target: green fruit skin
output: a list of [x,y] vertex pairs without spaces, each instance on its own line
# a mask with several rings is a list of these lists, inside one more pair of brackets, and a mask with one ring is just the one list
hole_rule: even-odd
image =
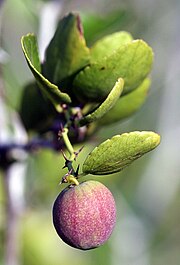
[[107,187],[97,181],[85,181],[76,186],[70,186],[66,188],[59,194],[54,203],[53,208],[53,223],[56,230],[60,238],[69,245],[75,248],[86,250],[95,248],[100,246],[105,243],[110,236],[112,232],[116,222],[116,208],[114,199],[111,193]]

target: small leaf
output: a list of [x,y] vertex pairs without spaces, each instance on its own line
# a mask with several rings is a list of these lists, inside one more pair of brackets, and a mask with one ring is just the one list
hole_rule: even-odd
[[116,32],[110,35],[108,35],[101,39],[96,42],[91,48],[91,61],[97,61],[107,56],[109,56],[117,50],[122,45],[132,41],[133,38],[132,37],[129,33],[124,31],[119,31],[121,32]]
[[40,73],[41,69],[39,59],[38,51],[37,46],[37,42],[36,38],[34,34],[26,34],[28,35],[22,37],[21,40],[22,47],[25,57],[30,68],[37,82],[43,93],[44,94],[49,98],[54,105],[57,111],[60,111],[60,103],[69,103],[72,101],[71,100],[68,94],[64,93],[61,92],[57,86],[51,83]]
[[135,160],[139,158],[146,153],[152,150],[159,145],[160,141],[160,136],[153,132],[144,131],[140,132],[136,131],[135,132],[125,133],[121,135],[117,135],[107,140],[94,149],[87,157],[83,165],[83,173],[89,174],[100,175],[104,175],[113,173],[118,172],[122,170],[129,165]]
[[101,60],[88,66],[83,70],[79,72],[75,78],[74,83],[74,90],[76,94],[82,99],[89,101],[101,102],[108,94],[116,80],[120,77],[124,79],[125,84],[123,94],[125,94],[131,91],[137,87],[144,79],[149,73],[152,67],[153,55],[152,49],[142,40],[137,40],[126,44],[122,46],[109,56],[107,50],[107,56]]
[[119,78],[117,82],[115,84],[113,88],[106,99],[105,100],[101,105],[96,108],[96,110],[84,117],[79,121],[80,126],[83,126],[87,124],[95,121],[98,120],[106,114],[115,104],[119,98],[123,90],[123,88],[124,82],[122,78]]
[[99,124],[104,125],[105,125],[120,121],[121,120],[128,117],[133,114],[142,106],[146,99],[148,92],[150,84],[151,83],[149,78],[148,78],[144,80],[140,86],[131,92],[119,98],[118,100],[111,110],[104,115],[99,121]]
[[83,31],[80,19],[81,18],[77,15],[70,13],[59,22],[57,29],[54,36],[46,50],[46,57],[44,65],[44,70],[48,77],[51,81],[57,84],[61,82],[64,79],[70,76],[89,64],[90,54],[89,50],[87,46],[83,35]]

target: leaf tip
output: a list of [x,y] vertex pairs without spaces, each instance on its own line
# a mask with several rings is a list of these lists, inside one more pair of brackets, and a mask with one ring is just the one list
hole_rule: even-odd
[[155,148],[159,145],[161,140],[161,136],[159,134],[152,131],[142,131],[141,134],[144,135],[142,134],[146,135],[146,139],[149,143],[150,147],[151,145],[151,150]]
[[78,13],[76,16],[77,23],[77,27],[81,37],[82,36],[84,35],[83,28],[81,21],[80,15]]
[[122,78],[118,78],[117,82],[115,83],[117,84],[121,84],[122,90],[124,86],[124,79]]
[[158,133],[154,133],[154,134],[153,138],[154,142],[156,148],[160,143],[161,141],[161,137]]

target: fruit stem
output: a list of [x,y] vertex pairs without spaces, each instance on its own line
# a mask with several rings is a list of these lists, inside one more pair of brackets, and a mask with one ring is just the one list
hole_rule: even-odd
[[68,177],[66,178],[69,183],[72,183],[76,185],[79,185],[79,183],[77,179],[72,175],[68,175],[70,176],[66,176]]
[[63,128],[61,135],[62,135],[63,139],[63,140],[70,155],[70,156],[69,160],[72,161],[74,160],[76,156],[75,157],[75,153],[72,145],[69,139],[68,134],[68,130],[67,128]]

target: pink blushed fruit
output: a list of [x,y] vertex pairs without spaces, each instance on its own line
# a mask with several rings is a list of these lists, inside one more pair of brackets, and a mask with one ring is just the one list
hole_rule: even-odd
[[95,248],[105,243],[110,236],[112,232],[115,225],[116,219],[116,208],[114,199],[109,189],[99,182],[97,181],[85,181],[76,186],[72,186],[68,187],[61,192],[56,199],[54,203],[53,210],[53,220],[54,226],[58,234],[62,240],[71,246],[80,249],[85,250]]

